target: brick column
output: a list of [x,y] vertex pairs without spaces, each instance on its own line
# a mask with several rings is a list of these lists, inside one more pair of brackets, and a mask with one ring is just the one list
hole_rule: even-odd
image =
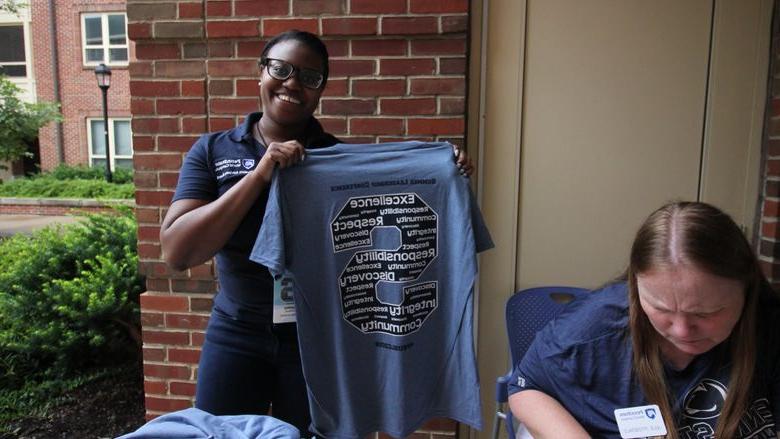
[[763,158],[764,162],[763,188],[761,208],[761,222],[759,232],[759,257],[765,272],[776,289],[780,287],[780,229],[778,221],[780,217],[780,78],[780,65],[777,61],[780,54],[780,9],[775,1],[770,59],[768,95],[764,132]]
[[212,262],[183,272],[174,272],[162,261],[159,240],[159,225],[172,196],[183,155],[199,134],[206,130],[206,56],[202,51],[192,49],[205,47],[205,27],[202,2],[153,2],[129,1],[127,7],[129,37],[136,42],[136,60],[130,64],[130,85],[136,193],[138,228],[138,248],[141,270],[147,277],[147,292],[141,296],[141,315],[144,345],[143,349],[147,416],[151,418],[162,413],[190,407],[194,393],[198,355],[215,285]]
[[[209,130],[222,130],[238,125],[244,114],[259,109],[256,60],[268,38],[292,27],[322,35],[331,55],[330,79],[316,115],[328,131],[348,142],[369,142],[399,140],[447,140],[463,146],[465,136],[468,0],[246,0],[170,1],[128,0],[129,35],[136,43],[136,61],[130,66],[136,178],[141,268],[147,279],[147,290],[141,301],[144,344],[144,364],[147,418],[192,405],[199,353],[216,283],[212,262],[181,272],[172,271],[162,262],[158,237],[160,221],[171,199],[184,154],[199,134]],[[447,420],[432,420],[418,436],[454,435],[455,422]]]

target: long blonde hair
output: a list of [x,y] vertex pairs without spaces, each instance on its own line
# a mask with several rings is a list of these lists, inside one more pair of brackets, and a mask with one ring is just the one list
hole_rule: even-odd
[[761,271],[757,258],[740,229],[728,215],[713,206],[699,202],[676,202],[665,205],[651,214],[637,232],[631,251],[627,277],[629,288],[629,324],[633,348],[633,361],[634,371],[648,401],[659,406],[667,427],[667,438],[678,439],[660,352],[660,336],[654,329],[639,303],[637,284],[637,275],[672,264],[671,251],[680,253],[684,262],[711,274],[740,281],[744,286],[745,302],[739,319],[727,341],[732,361],[729,389],[717,425],[715,437],[721,439],[737,438],[741,418],[748,406],[756,360],[758,303],[764,299],[775,301],[776,295]]

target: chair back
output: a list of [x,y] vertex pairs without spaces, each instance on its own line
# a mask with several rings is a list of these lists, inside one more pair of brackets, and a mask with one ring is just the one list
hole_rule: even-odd
[[545,286],[521,290],[510,297],[506,305],[506,323],[510,348],[512,365],[517,364],[522,358],[539,330],[562,310],[572,299],[586,294],[589,290],[584,288],[557,286]]

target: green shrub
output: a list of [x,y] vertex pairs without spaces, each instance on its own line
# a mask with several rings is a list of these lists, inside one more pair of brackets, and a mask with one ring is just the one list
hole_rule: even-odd
[[77,224],[45,229],[30,236],[16,235],[0,243],[0,316],[0,388],[16,388],[24,382],[25,376],[35,370],[44,370],[54,376],[69,376],[82,368],[111,364],[125,358],[128,352],[137,353],[138,298],[143,289],[143,280],[137,270],[136,234],[137,226],[130,210],[125,208],[119,215],[90,215]]
[[0,196],[11,197],[56,198],[84,198],[107,199],[132,199],[134,195],[134,185],[130,183],[122,184],[112,184],[102,180],[91,180],[75,179],[61,180],[44,177],[19,179],[6,183],[0,184]]
[[[61,164],[51,171],[33,176],[32,178],[52,178],[58,180],[105,180],[105,168],[101,167],[90,167],[83,165],[76,165],[72,166]],[[133,170],[124,168],[117,168],[112,174],[114,184],[124,184],[133,182]]]
[[51,171],[0,184],[0,196],[13,197],[54,198],[84,198],[107,199],[130,199],[134,198],[133,170],[120,168],[113,173],[113,183],[105,182],[104,168],[96,167],[59,165]]

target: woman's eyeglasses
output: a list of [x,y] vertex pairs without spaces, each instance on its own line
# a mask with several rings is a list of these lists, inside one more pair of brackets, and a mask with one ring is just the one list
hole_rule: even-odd
[[269,75],[273,78],[282,81],[286,80],[296,73],[301,84],[305,87],[313,89],[319,89],[324,80],[323,74],[316,70],[305,68],[299,68],[285,61],[277,59],[262,57],[259,62],[260,67],[266,67]]

